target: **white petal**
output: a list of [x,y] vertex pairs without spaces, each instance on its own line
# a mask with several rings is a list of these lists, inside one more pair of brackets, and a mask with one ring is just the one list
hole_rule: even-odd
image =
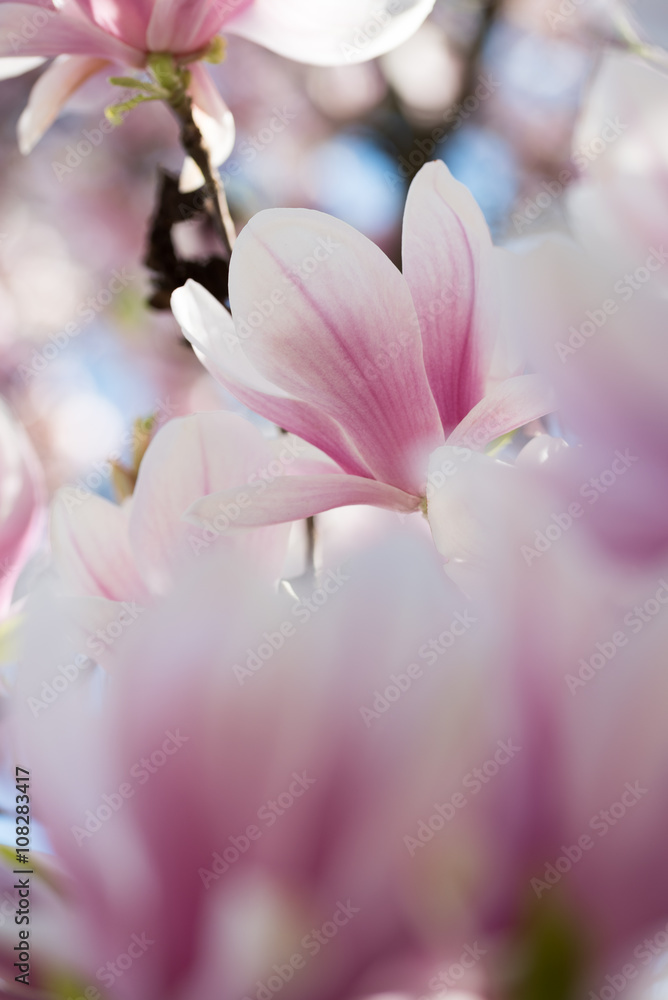
[[39,78],[32,89],[28,103],[18,122],[18,135],[20,151],[26,156],[30,152],[55,120],[70,96],[90,77],[104,68],[109,63],[103,58],[74,55],[59,57]]
[[226,31],[242,36],[286,57],[301,62],[320,65],[339,65],[370,60],[398,46],[416,32],[434,7],[434,0],[316,0],[255,0],[225,27]]
[[35,56],[37,57],[8,57],[0,59],[0,80],[12,78],[25,74],[46,61],[43,57]]

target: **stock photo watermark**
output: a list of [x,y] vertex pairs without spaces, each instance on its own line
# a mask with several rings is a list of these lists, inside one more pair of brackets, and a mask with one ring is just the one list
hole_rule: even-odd
[[584,319],[579,326],[571,325],[567,342],[557,341],[554,346],[558,356],[563,364],[578,351],[607,324],[610,317],[618,313],[621,306],[629,302],[638,291],[649,282],[653,274],[661,269],[668,260],[668,255],[662,246],[657,249],[651,248],[643,265],[637,268],[631,273],[627,273],[614,284],[615,298],[607,298],[596,308],[587,310]]
[[[449,964],[447,968],[441,971],[428,982],[428,989],[434,993],[442,994],[448,991],[461,989],[461,984],[467,973],[479,963],[489,951],[476,941],[471,944],[466,944],[457,960]],[[427,995],[419,998],[419,1000],[434,1000]]]
[[23,18],[18,27],[18,31],[12,31],[7,34],[6,40],[11,46],[14,53],[18,55],[26,44],[32,43],[42,30],[58,13],[56,8],[36,6],[33,12]]
[[262,495],[270,484],[285,473],[286,469],[307,452],[307,445],[300,439],[290,436],[285,436],[285,443],[276,456],[264,466],[250,474],[245,482],[246,489],[241,489],[228,503],[219,503],[219,513],[211,519],[200,519],[201,526],[198,533],[189,532],[188,539],[192,552],[196,555],[207,549],[233,526],[244,510],[251,506],[254,498]]
[[117,123],[112,123],[107,117],[102,117],[94,129],[83,129],[81,133],[83,138],[76,142],[76,145],[70,144],[66,147],[63,161],[55,160],[51,161],[51,167],[59,182],[69,175],[92,153],[94,149],[101,145],[106,135],[112,132],[118,127]]
[[608,118],[601,132],[576,149],[569,158],[573,168],[565,167],[554,179],[541,181],[540,190],[524,200],[521,210],[513,213],[510,217],[516,233],[520,234],[543,216],[545,212],[559,200],[567,188],[589,165],[597,160],[629,127],[618,118]]
[[[531,887],[538,898],[558,884],[585,855],[595,847],[596,841],[590,833],[583,832],[574,843],[562,846],[560,855],[553,861],[546,863],[541,877],[533,877],[530,881]],[[612,803],[605,809],[601,809],[590,818],[588,827],[599,839],[604,837],[642,800],[649,791],[637,779],[634,783],[627,782],[619,798]]]
[[423,848],[454,819],[458,812],[465,808],[471,798],[477,796],[488,783],[494,779],[501,769],[513,760],[517,753],[521,752],[522,747],[515,744],[512,739],[502,741],[498,740],[495,752],[478,767],[474,768],[463,777],[461,784],[465,791],[457,790],[444,802],[434,804],[434,811],[425,819],[419,819],[414,835],[405,835],[403,841],[410,857],[414,857],[418,850]]
[[309,957],[314,957],[336,937],[340,932],[360,911],[349,898],[345,902],[339,900],[331,916],[319,926],[313,928],[301,938],[300,945],[303,951],[296,951],[283,963],[274,963],[271,968],[271,973],[266,980],[257,980],[255,984],[256,990],[252,996],[246,994],[242,1000],[268,1000],[281,991],[286,983],[292,980],[296,972],[305,968]]
[[359,26],[354,35],[339,44],[340,52],[345,62],[355,62],[366,58],[365,54],[367,49],[383,32],[390,25],[392,18],[405,12],[411,5],[404,0],[381,0],[376,5],[376,9],[370,12],[364,23]]
[[415,140],[413,148],[407,155],[398,157],[398,165],[394,172],[386,171],[384,176],[389,186],[394,188],[398,185],[402,185],[413,177],[423,165],[433,158],[438,146],[449,134],[458,130],[481,106],[485,102],[500,89],[501,83],[488,74],[479,76],[475,88],[461,101],[451,106],[442,116],[443,125],[435,126],[427,137]]
[[627,645],[630,637],[636,635],[661,612],[668,603],[668,583],[663,578],[658,581],[659,585],[655,593],[642,604],[635,605],[624,617],[623,622],[625,628],[616,629],[610,637],[595,643],[595,651],[587,660],[583,657],[578,661],[579,669],[577,674],[567,673],[564,678],[569,691],[574,695],[596,677],[609,662],[614,659],[619,649]]
[[[265,631],[262,635],[262,641],[255,648],[247,647],[245,664],[235,663],[232,669],[241,686],[259,672],[262,668],[285,643],[289,639],[297,634],[297,628],[291,620],[286,619],[271,632]],[[300,624],[305,624],[350,580],[350,576],[340,568],[328,570],[320,580],[318,585],[308,597],[302,595],[291,610],[292,617]]]
[[76,311],[76,318],[65,325],[61,331],[49,335],[50,344],[46,344],[39,350],[33,347],[30,365],[23,364],[17,365],[16,373],[26,385],[45,371],[49,366],[94,319],[108,307],[114,298],[120,294],[130,285],[137,280],[137,274],[129,273],[126,267],[114,270],[106,287],[98,290],[95,295],[90,296],[79,305]]
[[[551,549],[576,522],[584,516],[586,509],[581,503],[574,501],[568,505],[568,510],[552,514],[549,522],[543,530],[535,529],[533,545],[523,544],[520,548],[521,553],[528,566]],[[616,450],[609,468],[605,469],[597,477],[592,477],[580,487],[579,494],[591,506],[597,503],[602,496],[640,459],[627,449],[623,452]]]
[[190,740],[190,736],[181,734],[179,729],[166,731],[162,744],[147,757],[143,757],[130,768],[129,775],[134,781],[121,782],[117,790],[103,794],[101,803],[93,810],[85,810],[83,826],[75,825],[71,827],[71,833],[79,846],[102,828],[103,824],[107,822],[121,809],[125,802],[136,794],[137,789],[136,785],[142,786],[148,782],[153,774],[157,773],[182,746]]
[[[422,664],[413,661],[406,667],[404,672],[393,672],[388,679],[390,683],[382,690],[376,689],[373,694],[373,700],[370,706],[361,706],[359,710],[362,719],[367,728],[387,713],[424,675]],[[428,666],[432,666],[478,621],[468,609],[463,612],[456,612],[448,628],[444,629],[438,636],[421,645],[418,651],[418,658],[426,661]]]
[[267,297],[253,302],[251,311],[244,318],[234,316],[234,333],[224,328],[222,335],[228,347],[233,351],[252,336],[275,311],[288,300],[289,296],[307,283],[320,266],[327,261],[342,245],[329,236],[319,237],[309,253],[301,261],[290,266],[289,273],[281,276],[281,284],[288,287],[286,291],[279,287],[273,289]]
[[230,835],[227,839],[228,843],[218,852],[212,853],[211,868],[199,867],[198,874],[205,889],[209,889],[212,883],[218,880],[223,875],[244,855],[248,852],[252,844],[261,839],[265,830],[272,828],[275,824],[316,781],[314,777],[309,776],[307,771],[292,772],[292,780],[286,789],[274,798],[267,800],[257,811],[256,815],[262,825],[249,824],[237,835]]
[[151,945],[156,942],[148,938],[146,931],[140,935],[136,933],[132,934],[126,950],[116,957],[113,961],[109,961],[97,970],[96,977],[106,986],[110,986],[130,968],[136,960],[142,957]]
[[648,966],[655,965],[661,958],[665,959],[668,953],[668,925],[651,936],[648,936],[633,949],[633,957],[637,962],[627,962],[615,973],[605,975],[605,984],[599,988],[598,992],[590,991],[588,1000],[612,1000],[624,991],[631,981],[643,976],[643,972]]

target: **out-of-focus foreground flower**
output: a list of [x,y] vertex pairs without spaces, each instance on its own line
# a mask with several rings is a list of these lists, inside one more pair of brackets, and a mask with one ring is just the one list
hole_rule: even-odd
[[[17,754],[34,775],[34,806],[52,841],[62,901],[49,890],[37,911],[32,981],[49,990],[73,981],[118,997],[359,997],[388,992],[427,996],[455,983],[489,997],[542,996],[544,988],[562,1000],[586,996],[631,963],[641,986],[653,972],[653,947],[668,919],[664,825],[668,796],[662,721],[666,621],[649,608],[668,603],[666,576],[640,575],[584,557],[578,531],[534,564],[523,556],[529,524],[548,516],[555,495],[517,477],[511,481],[510,517],[487,534],[495,554],[487,599],[470,603],[441,574],[433,552],[423,543],[390,543],[326,574],[300,599],[277,596],[236,558],[219,552],[199,562],[173,594],[116,631],[115,672],[101,693],[92,663],[64,630],[57,598],[47,592],[33,597],[27,649],[14,696]],[[58,941],[51,914],[60,906],[71,923],[69,950]],[[53,678],[74,673],[65,691]]]

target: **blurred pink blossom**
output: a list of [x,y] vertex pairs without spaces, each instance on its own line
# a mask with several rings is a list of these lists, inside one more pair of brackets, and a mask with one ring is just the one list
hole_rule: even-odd
[[665,293],[668,258],[665,243],[645,243],[629,228],[624,243],[619,232],[602,248],[601,234],[583,225],[585,217],[578,219],[577,229],[586,236],[581,242],[554,236],[529,246],[507,273],[508,300],[516,331],[521,334],[535,369],[548,378],[556,393],[559,424],[566,439],[575,445],[549,465],[565,504],[581,502],[590,513],[584,522],[589,533],[611,554],[630,566],[660,564],[668,550],[668,516],[663,499],[668,488],[668,465],[665,443],[668,398]]
[[[363,995],[404,981],[418,987],[427,980],[439,956],[461,947],[457,895],[446,892],[438,905],[451,904],[452,941],[432,932],[433,890],[404,840],[464,768],[486,757],[485,736],[469,724],[481,679],[471,654],[476,621],[439,569],[433,550],[425,543],[395,545],[331,572],[298,601],[273,593],[247,560],[223,552],[188,569],[172,594],[147,610],[118,642],[118,656],[101,714],[93,710],[85,676],[48,707],[35,709],[44,680],[75,654],[52,596],[35,597],[30,640],[16,697],[20,753],[34,771],[36,806],[72,887],[69,896],[80,929],[78,975],[94,982],[99,969],[126,949],[134,932],[153,942],[125,975],[111,982],[111,997],[244,996],[298,953],[304,958],[283,985],[281,996],[330,998]],[[373,710],[377,692],[403,677],[423,641],[453,626],[458,636],[457,660],[471,671],[428,670],[384,719]],[[86,749],[75,784],[66,777],[82,746]],[[457,834],[462,846],[476,809]],[[99,810],[108,797],[119,808]]]
[[601,259],[611,271],[627,266],[631,267],[654,246],[660,246],[668,238],[668,197],[666,190],[668,171],[668,144],[666,140],[668,81],[666,74],[634,54],[614,52],[606,53],[593,84],[573,138],[574,148],[585,150],[579,182],[570,187],[567,202],[569,219],[578,239],[592,255]]
[[26,560],[36,546],[43,522],[44,504],[44,491],[41,470],[31,445],[23,429],[15,420],[4,403],[0,403],[0,614],[5,614],[9,607],[14,586]]
[[[665,562],[659,575],[629,572],[591,557],[576,526],[536,561],[527,562],[521,547],[559,502],[549,485],[519,475],[500,484],[488,463],[475,496],[491,517],[487,537],[493,560],[485,601],[468,603],[444,579],[428,546],[405,538],[362,555],[320,582],[328,598],[315,603],[315,593],[287,603],[234,554],[201,562],[119,639],[116,669],[97,711],[84,678],[35,712],[44,684],[76,651],[49,592],[33,597],[26,651],[15,696],[17,751],[34,773],[36,806],[70,886],[68,909],[79,926],[77,973],[92,982],[138,933],[152,942],[135,964],[109,983],[113,997],[257,996],[270,976],[280,976],[282,997],[356,998],[389,991],[422,996],[469,944],[477,958],[461,986],[488,997],[521,993],[533,976],[558,967],[570,988],[559,996],[587,995],[633,956],[667,921],[665,815],[668,805],[663,730],[664,654],[668,621],[659,611],[668,603]],[[48,983],[49,958],[33,955],[36,971]],[[339,913],[338,929],[313,937]],[[294,954],[305,960],[282,974]],[[501,492],[505,515],[500,523],[497,502]]]
[[[133,495],[118,505],[78,487],[64,487],[54,498],[51,514],[51,542],[54,568],[73,594],[89,599],[73,603],[88,639],[88,648],[100,658],[109,651],[95,636],[95,630],[116,619],[124,602],[133,601],[143,605],[171,589],[188,566],[220,547],[229,553],[239,551],[268,582],[279,578],[285,562],[290,524],[284,524],[232,533],[228,531],[252,496],[266,490],[274,479],[308,464],[305,443],[286,435],[269,439],[242,417],[225,411],[193,414],[169,421],[156,435],[142,460]],[[226,490],[235,484],[235,497],[219,507],[207,524],[196,528],[183,520],[183,514],[195,500],[213,490]]]

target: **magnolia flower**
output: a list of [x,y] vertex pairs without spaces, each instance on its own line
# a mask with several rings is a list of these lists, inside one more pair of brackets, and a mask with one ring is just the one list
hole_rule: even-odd
[[[569,186],[566,204],[571,228],[595,258],[606,263],[617,278],[623,276],[626,269],[635,270],[640,259],[652,249],[662,247],[668,224],[668,199],[666,195],[666,137],[668,82],[665,74],[638,57],[625,52],[611,51],[606,54],[597,73],[573,137],[574,161],[581,175],[577,183]],[[656,276],[665,284],[665,275],[662,268]]]
[[[524,944],[515,961],[532,945],[539,950],[542,933],[551,941],[553,967],[562,970],[565,996],[607,996],[613,983],[622,989],[620,973],[635,979],[633,995],[649,995],[653,976],[664,972],[665,938],[668,915],[668,849],[660,833],[668,806],[665,727],[662,710],[666,695],[665,646],[668,636],[668,578],[665,554],[645,569],[602,558],[587,542],[591,521],[610,521],[610,512],[581,499],[582,513],[564,506],[558,489],[550,489],[527,504],[526,483],[507,497],[503,529],[490,533],[496,547],[488,606],[506,637],[494,646],[494,674],[487,697],[503,699],[509,687],[526,706],[522,732],[516,733],[529,767],[534,769],[517,884],[513,937],[524,934]],[[599,472],[609,453],[601,447],[591,469]],[[617,528],[624,531],[627,514],[621,504],[616,511]],[[489,504],[489,523],[498,524],[498,511]],[[537,533],[545,540],[535,555]],[[576,449],[568,449],[562,457],[571,459]]]
[[370,59],[401,43],[418,28],[433,7],[434,0],[319,0],[315,6],[308,0],[79,0],[32,0],[22,3],[0,0],[0,56],[10,57],[3,76],[32,69],[36,58],[57,58],[37,82],[18,127],[21,150],[27,154],[46,131],[72,93],[92,75],[112,65],[146,69],[152,56],[168,54],[191,71],[190,94],[195,106],[195,118],[209,141],[216,163],[224,162],[234,145],[234,124],[230,113],[200,61],[219,58],[223,50],[218,36],[221,31],[250,39],[289,58],[310,63],[333,65]]
[[6,613],[11,602],[12,593],[20,572],[38,537],[43,518],[44,492],[41,470],[36,456],[26,434],[14,419],[4,403],[0,403],[0,614]]
[[[21,760],[32,772],[31,794],[67,880],[69,905],[79,923],[77,967],[68,971],[66,954],[60,963],[60,975],[112,987],[110,996],[155,998],[267,996],[260,983],[289,1000],[351,998],[405,984],[418,991],[442,961],[452,961],[464,944],[466,905],[453,886],[441,886],[404,842],[468,770],[489,756],[485,732],[472,722],[483,694],[479,669],[470,657],[477,640],[475,618],[442,574],[430,545],[392,545],[337,569],[300,600],[283,601],[237,553],[191,566],[169,596],[153,604],[120,641],[116,667],[95,710],[83,675],[36,717],[31,706],[62,665],[72,664],[77,652],[50,596],[33,598],[15,702]],[[451,653],[440,645],[442,670],[416,654],[427,638],[458,643]],[[40,951],[32,956],[36,984],[55,980],[54,961]],[[451,908],[451,936],[432,933],[434,897],[440,910]],[[116,957],[126,953],[134,934],[147,943],[131,963],[119,961],[123,976],[113,975]],[[469,826],[478,812],[474,802],[458,830],[459,849],[466,857]],[[485,866],[485,885],[498,877]],[[77,782],[70,771],[78,754]],[[395,684],[404,692],[395,704]]]
[[[243,418],[224,411],[195,414],[171,420],[159,430],[142,459],[134,494],[119,505],[75,487],[64,487],[53,500],[51,515],[51,542],[54,568],[72,595],[89,599],[72,602],[71,611],[85,631],[87,651],[103,663],[113,642],[104,642],[110,623],[126,617],[136,607],[142,609],[158,595],[169,591],[188,565],[224,545],[226,552],[237,550],[253,562],[258,573],[268,581],[279,578],[287,550],[289,524],[232,534],[228,530],[252,495],[262,492],[275,477],[288,473],[303,461],[307,445],[287,435],[270,440]],[[238,484],[235,499],[220,507],[206,526],[194,527],[181,518],[193,502],[213,489],[225,489]]]
[[[554,386],[564,437],[577,444],[564,455],[554,478],[559,485],[561,512],[577,504],[588,514],[581,523],[607,553],[632,565],[653,563],[668,553],[668,513],[663,499],[668,489],[668,464],[663,429],[668,418],[667,350],[664,332],[666,320],[665,275],[668,254],[662,243],[642,244],[627,227],[625,245],[610,233],[604,253],[600,233],[586,232],[585,246],[559,235],[532,243],[515,268],[507,270],[507,286],[515,306],[514,324],[534,365]],[[632,180],[630,191],[620,176],[617,189],[620,200],[637,188]],[[613,213],[602,214],[607,229]]]
[[[509,476],[510,500],[502,526],[492,510],[495,551],[488,602],[471,604],[455,594],[424,544],[391,544],[346,565],[324,587],[288,605],[235,556],[195,567],[120,640],[117,670],[92,706],[84,676],[73,679],[36,718],[30,705],[77,652],[49,596],[33,600],[14,701],[20,759],[32,771],[31,794],[67,881],[67,904],[79,926],[76,969],[34,952],[34,981],[44,985],[67,976],[111,986],[114,997],[265,997],[279,991],[286,1000],[350,998],[390,992],[424,997],[460,985],[486,997],[543,995],[535,985],[559,980],[561,997],[588,996],[631,963],[638,982],[650,971],[668,922],[665,715],[668,584],[665,573],[638,575],[601,566],[584,554],[574,532],[529,565],[521,551],[534,517],[549,518],[557,498],[528,496]],[[147,946],[120,961],[138,936]]]
[[[258,213],[240,234],[230,267],[231,315],[202,288],[192,281],[173,295],[173,310],[184,332],[211,373],[246,405],[317,446],[339,465],[335,473],[277,480],[245,510],[238,524],[264,524],[308,516],[344,504],[372,504],[406,513],[422,509],[429,517],[429,496],[436,479],[452,476],[451,449],[463,462],[467,455],[548,412],[552,404],[539,378],[529,374],[499,379],[499,359],[494,362],[495,302],[491,290],[498,255],[481,212],[468,190],[439,162],[424,166],[410,187],[404,218],[403,275],[374,244],[346,224],[316,211],[271,210]],[[194,504],[190,514],[203,518],[226,497],[218,494]]]
[[607,553],[631,565],[654,562],[668,552],[668,513],[663,499],[668,489],[668,463],[663,430],[668,419],[667,349],[665,339],[668,211],[666,153],[668,82],[665,75],[632,54],[610,51],[603,58],[573,138],[573,161],[583,173],[579,181],[570,187],[565,201],[571,238],[553,235],[527,244],[515,267],[507,269],[505,284],[513,311],[511,320],[535,369],[548,378],[558,397],[560,423],[567,438],[578,443],[558,470],[561,512],[573,504],[583,506],[587,514],[582,523]]

